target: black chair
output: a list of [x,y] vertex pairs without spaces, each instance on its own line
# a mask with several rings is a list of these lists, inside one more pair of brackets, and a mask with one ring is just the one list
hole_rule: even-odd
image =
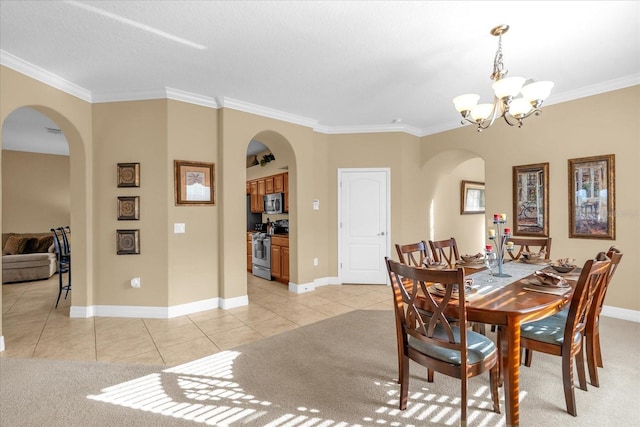
[[[57,308],[63,289],[65,292],[65,299],[66,299],[71,288],[71,257],[68,239],[66,238],[64,230],[52,228],[51,231],[53,234],[53,240],[56,254],[57,264],[57,269],[59,281],[59,291],[55,307]],[[67,273],[67,279],[66,286],[63,282],[63,273]]]

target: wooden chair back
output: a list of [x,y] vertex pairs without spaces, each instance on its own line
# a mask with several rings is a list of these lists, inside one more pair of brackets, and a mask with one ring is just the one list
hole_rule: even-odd
[[[467,325],[466,298],[454,299],[454,289],[464,289],[465,283],[464,268],[435,270],[416,267],[391,260],[386,258],[387,267],[393,291],[397,333],[404,363],[400,371],[401,379],[400,409],[406,409],[408,394],[409,370],[408,359],[412,360],[430,369],[461,380],[461,421],[466,425],[467,399],[467,379],[491,369],[492,392],[494,411],[499,413],[498,392],[498,357],[496,348],[488,338],[456,325]],[[486,352],[479,360],[472,358],[475,362],[470,362],[468,356],[468,333],[487,341]],[[429,291],[427,286],[433,283],[440,283],[444,288],[443,294],[435,297]],[[422,315],[425,302],[429,306],[430,316],[426,317]],[[456,354],[455,361],[450,357],[441,354]],[[424,299],[417,305],[418,298]]]
[[429,243],[432,253],[433,258],[436,263],[440,263],[444,262],[448,264],[451,268],[455,267],[456,262],[460,260],[459,252],[455,238],[452,237],[446,240],[432,241],[430,239]]
[[506,251],[512,260],[518,260],[521,256],[523,252],[530,253],[532,252],[541,254],[544,253],[544,260],[550,260],[552,237],[536,238],[529,238],[511,237],[507,239],[507,243],[511,241],[514,245],[514,249],[512,252]]
[[[538,351],[562,357],[562,375],[567,413],[577,417],[573,375],[573,361],[575,357],[580,389],[587,390],[584,364],[583,337],[587,329],[587,324],[591,307],[601,288],[606,282],[610,266],[610,261],[602,251],[596,258],[585,263],[572,295],[567,316],[564,325],[560,322],[561,318],[557,316],[536,321],[522,326],[520,346],[528,351]],[[549,333],[555,334],[562,335],[562,340],[557,339],[549,340]],[[526,365],[530,366],[530,359],[528,358]]]
[[395,246],[399,259],[402,264],[412,265],[416,267],[423,267],[425,260],[430,260],[428,247],[426,242],[424,240],[419,242],[410,244],[400,245],[395,243]]

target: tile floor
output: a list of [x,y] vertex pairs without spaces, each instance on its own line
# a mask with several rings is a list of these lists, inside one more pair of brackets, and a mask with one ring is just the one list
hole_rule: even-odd
[[44,358],[91,361],[173,365],[179,364],[357,309],[392,310],[391,290],[385,285],[357,285],[323,286],[309,293],[297,294],[288,291],[286,285],[261,279],[248,274],[249,305],[229,310],[216,309],[169,319],[117,318],[97,317],[85,319],[69,318],[70,296],[67,300],[61,299],[58,309],[54,308],[58,290],[58,276],[42,281],[2,285],[2,330],[5,341],[5,350],[0,357]]

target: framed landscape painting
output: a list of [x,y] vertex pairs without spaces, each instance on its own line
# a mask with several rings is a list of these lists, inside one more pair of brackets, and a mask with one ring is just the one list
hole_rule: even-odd
[[615,239],[615,154],[572,159],[568,159],[569,205],[569,238]]
[[529,165],[513,166],[513,177],[512,181],[513,189],[513,234],[516,236],[528,236],[549,237],[549,163],[539,163]]

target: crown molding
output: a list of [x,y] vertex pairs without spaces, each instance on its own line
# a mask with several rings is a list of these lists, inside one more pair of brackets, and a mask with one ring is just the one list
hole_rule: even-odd
[[91,92],[50,72],[15,56],[5,51],[0,49],[0,64],[54,88],[90,103],[92,103]]
[[[326,134],[345,134],[368,133],[403,132],[418,137],[430,135],[453,129],[459,126],[457,121],[450,124],[438,125],[423,129],[405,124],[337,126],[321,125],[318,120],[305,117],[263,106],[225,97],[209,97],[168,87],[156,90],[152,90],[102,93],[89,91],[52,73],[34,65],[0,49],[0,64],[71,95],[90,103],[99,103],[150,100],[157,99],[170,99],[216,109],[223,108],[228,108],[307,127],[311,128],[316,132]],[[637,85],[640,85],[640,75],[634,74],[571,91],[552,94],[544,105],[553,105]]]
[[318,124],[317,120],[308,118],[274,109],[226,97],[222,97],[222,107],[245,112],[265,117],[279,120],[308,127],[315,128]]
[[563,92],[551,95],[548,100],[544,102],[543,106],[557,104],[596,95],[637,85],[640,85],[640,74],[633,74],[616,79],[607,81],[577,89],[576,90]]

